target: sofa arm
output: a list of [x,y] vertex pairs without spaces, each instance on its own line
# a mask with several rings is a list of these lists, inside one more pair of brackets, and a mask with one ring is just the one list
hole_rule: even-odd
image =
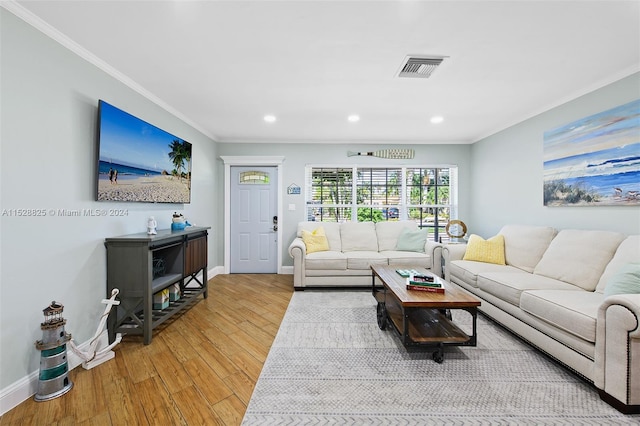
[[601,397],[608,401],[612,396],[616,401],[611,405],[621,404],[622,408],[616,407],[622,411],[630,406],[640,407],[640,294],[620,294],[607,297],[599,308],[597,320],[595,361],[594,368],[594,384],[600,391]]
[[432,261],[430,269],[435,276],[442,277],[442,244],[438,242],[428,240],[425,245],[425,253],[429,254]]
[[294,284],[294,288],[304,287],[305,267],[306,250],[306,246],[304,242],[301,238],[297,237],[292,242],[289,246],[288,251],[290,255],[294,260],[294,268],[293,272]]
[[450,271],[449,264],[451,261],[463,259],[466,249],[467,245],[462,243],[455,244],[444,244],[442,248],[442,260],[444,264],[444,276],[445,280],[450,281]]

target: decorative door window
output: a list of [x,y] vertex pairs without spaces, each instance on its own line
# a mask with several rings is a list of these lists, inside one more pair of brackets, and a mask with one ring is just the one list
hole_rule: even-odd
[[247,171],[239,173],[239,184],[243,185],[246,184],[250,184],[257,185],[266,184],[268,185],[270,181],[269,172],[259,171]]

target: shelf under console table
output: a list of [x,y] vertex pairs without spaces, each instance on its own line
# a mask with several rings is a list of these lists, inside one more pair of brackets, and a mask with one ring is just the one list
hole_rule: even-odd
[[[113,342],[117,333],[142,335],[144,344],[151,344],[152,330],[174,315],[194,305],[200,295],[207,298],[207,251],[208,227],[198,227],[192,226],[180,231],[158,230],[156,235],[140,233],[104,239],[107,252],[107,297],[110,297],[112,290],[116,287],[119,291],[117,299],[121,302],[111,310],[107,323],[109,342]],[[179,287],[179,294],[160,309],[154,309],[154,294],[175,286]]]

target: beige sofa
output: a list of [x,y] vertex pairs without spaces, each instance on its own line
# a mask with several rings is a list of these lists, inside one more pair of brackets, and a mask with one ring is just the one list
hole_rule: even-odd
[[547,227],[509,225],[502,228],[506,266],[463,259],[466,249],[466,244],[447,244],[442,247],[445,278],[482,299],[480,310],[537,347],[592,382],[599,390],[601,398],[621,411],[629,413],[640,411],[640,294],[619,294],[604,296],[606,286],[624,265],[640,261],[640,235],[628,236],[613,232],[578,230],[557,230]]
[[[302,289],[308,287],[338,287],[371,286],[372,275],[370,266],[377,264],[405,266],[421,266],[433,271],[436,275],[441,275],[441,244],[426,240],[422,251],[397,250],[399,236],[404,230],[417,231],[418,227],[414,221],[356,222],[332,223],[329,222],[299,222],[296,237],[287,249],[294,262],[294,289]],[[308,253],[302,237],[303,230],[312,231],[319,227],[323,227],[330,250]]]

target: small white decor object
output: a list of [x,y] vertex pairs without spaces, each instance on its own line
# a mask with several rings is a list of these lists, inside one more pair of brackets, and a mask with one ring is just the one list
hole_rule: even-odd
[[148,220],[147,227],[148,229],[147,234],[150,235],[156,235],[157,233],[156,229],[157,227],[157,223],[154,217],[155,216],[150,216]]
[[73,352],[77,354],[83,360],[82,367],[88,370],[109,360],[115,357],[115,353],[111,350],[122,340],[122,335],[118,332],[113,343],[99,350],[97,348],[99,338],[102,333],[112,306],[121,304],[115,299],[119,292],[118,288],[113,288],[110,299],[104,299],[100,302],[107,305],[101,317],[95,334],[90,341],[88,351],[81,351],[76,345],[73,340],[68,341]]

